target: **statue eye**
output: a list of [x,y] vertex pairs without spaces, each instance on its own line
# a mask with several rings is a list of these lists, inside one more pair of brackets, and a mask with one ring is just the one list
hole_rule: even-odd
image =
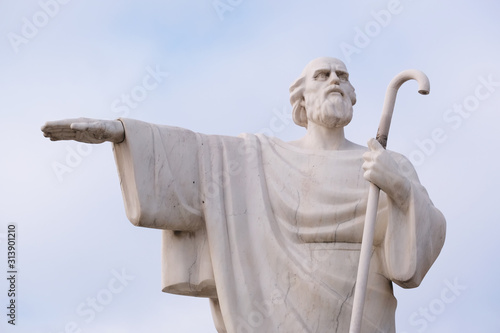
[[313,77],[318,80],[325,80],[329,78],[330,74],[331,73],[324,71],[326,72],[321,72],[315,75],[317,76]]
[[342,81],[348,81],[348,74],[344,72],[338,72],[337,74],[338,78]]

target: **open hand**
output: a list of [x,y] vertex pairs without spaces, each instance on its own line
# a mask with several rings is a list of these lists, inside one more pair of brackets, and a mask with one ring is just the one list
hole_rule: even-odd
[[77,118],[75,119],[67,119],[55,121],[50,121],[44,124],[41,129],[44,136],[50,138],[51,141],[68,140],[73,140],[86,143],[101,143],[107,141],[118,143],[124,141],[125,135],[123,124],[117,120],[101,120],[86,118]]

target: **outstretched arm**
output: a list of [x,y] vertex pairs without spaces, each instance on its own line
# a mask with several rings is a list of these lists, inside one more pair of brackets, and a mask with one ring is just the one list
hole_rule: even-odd
[[86,118],[78,118],[74,119],[69,119],[54,121],[50,121],[44,124],[41,129],[45,137],[50,138],[51,141],[68,140],[73,140],[81,142],[95,144],[107,141],[115,143],[121,143],[125,138],[125,133],[123,125],[120,120],[101,120]]

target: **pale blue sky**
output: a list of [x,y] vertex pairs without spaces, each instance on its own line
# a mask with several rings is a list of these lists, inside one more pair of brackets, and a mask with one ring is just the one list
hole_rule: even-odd
[[[283,140],[297,139],[305,132],[289,121],[288,87],[309,61],[319,56],[335,56],[345,61],[358,96],[354,119],[345,132],[352,141],[363,144],[376,133],[387,83],[400,71],[411,68],[422,69],[431,80],[431,95],[423,97],[416,93],[416,83],[407,83],[401,88],[396,105],[388,148],[404,154],[414,162],[421,180],[448,220],[448,235],[442,253],[420,287],[411,291],[394,287],[398,299],[397,332],[499,332],[500,289],[497,285],[500,223],[497,188],[500,184],[496,154],[499,135],[500,75],[499,2],[491,1],[299,1],[280,2],[211,0],[175,1],[67,1],[66,5],[52,0],[0,1],[0,139],[3,154],[0,169],[0,268],[5,271],[5,240],[1,237],[10,222],[16,223],[19,231],[18,326],[7,325],[5,316],[1,314],[0,332],[58,333],[73,325],[85,332],[101,333],[170,332],[214,332],[207,300],[163,294],[160,289],[160,231],[133,227],[126,219],[110,144],[87,148],[72,142],[51,143],[42,136],[39,128],[45,121],[79,116],[110,119],[122,116],[188,128],[203,133],[234,135],[244,132],[272,132]],[[140,91],[144,78],[153,71],[158,75],[153,88],[127,104],[123,96]],[[86,302],[98,296],[105,303],[93,317]],[[7,304],[6,281],[0,283],[0,308]],[[213,3],[233,3],[232,9],[218,14]],[[129,278],[120,289],[115,276],[122,273]],[[56,175],[54,165],[71,172]]]

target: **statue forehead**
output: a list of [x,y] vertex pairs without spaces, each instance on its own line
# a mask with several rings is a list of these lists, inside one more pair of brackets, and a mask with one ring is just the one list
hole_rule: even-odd
[[328,57],[320,57],[322,58],[317,58],[308,63],[304,69],[302,73],[302,75],[306,75],[307,74],[315,71],[319,69],[329,69],[342,70],[346,72],[347,72],[347,69],[344,63],[340,60],[336,58]]

